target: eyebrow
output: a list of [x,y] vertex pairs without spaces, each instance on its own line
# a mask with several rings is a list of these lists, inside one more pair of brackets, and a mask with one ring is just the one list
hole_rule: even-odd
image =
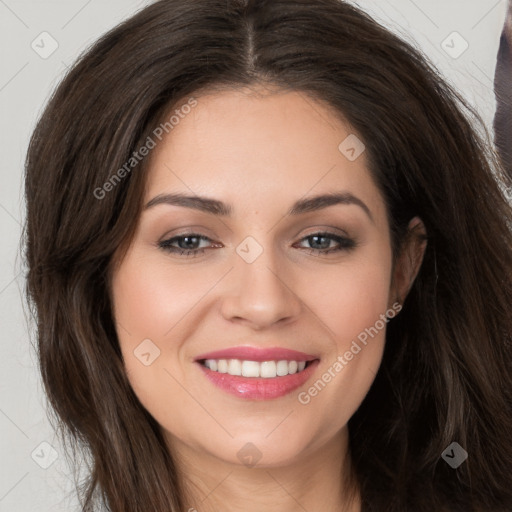
[[[179,193],[174,193],[170,194],[161,194],[156,196],[147,203],[144,208],[146,210],[160,204],[165,204],[195,209],[200,211],[219,216],[227,217],[231,216],[233,209],[230,205],[218,200],[206,197],[194,195],[192,196]],[[347,205],[356,205],[362,208],[372,222],[375,222],[367,205],[360,199],[349,192],[332,192],[334,193],[323,194],[301,199],[295,202],[288,211],[287,215],[295,216],[309,212],[316,211],[331,206],[340,204]]]

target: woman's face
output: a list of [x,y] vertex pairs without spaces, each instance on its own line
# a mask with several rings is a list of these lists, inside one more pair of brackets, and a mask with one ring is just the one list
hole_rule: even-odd
[[[194,108],[184,109],[177,125],[153,148],[144,204],[154,203],[143,211],[133,243],[113,275],[112,288],[116,325],[128,377],[139,400],[162,427],[167,439],[182,450],[240,464],[281,465],[318,450],[343,431],[369,389],[379,367],[384,346],[386,310],[391,317],[398,312],[392,281],[392,255],[384,202],[368,171],[366,153],[354,133],[323,105],[298,92],[254,96],[241,91],[228,91],[199,97]],[[339,194],[339,201],[311,198]],[[198,360],[212,359],[209,369]],[[196,197],[177,201],[178,195]]]

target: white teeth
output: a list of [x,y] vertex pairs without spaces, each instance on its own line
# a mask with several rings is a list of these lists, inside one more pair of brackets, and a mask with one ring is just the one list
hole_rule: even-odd
[[234,359],[232,359],[228,361],[228,368],[227,373],[231,375],[240,376],[242,375],[242,365],[240,360]]
[[260,363],[260,373],[261,377],[266,378],[271,378],[276,377],[276,362],[274,361],[268,361]]
[[[226,360],[219,360],[217,363],[218,369],[216,370],[220,373],[227,373],[228,371],[228,364]],[[215,363],[215,360],[208,360],[207,362],[211,362],[212,361]],[[212,370],[214,369],[212,368],[211,368]]]
[[228,360],[224,359],[217,360],[213,359],[204,360],[204,365],[211,370],[236,376],[252,377],[273,378],[277,376],[285,376],[289,374],[295,374],[305,369],[306,361],[289,361],[285,360],[257,362],[256,361],[232,359]]
[[259,377],[260,375],[260,365],[258,362],[252,361],[243,361],[242,364],[242,375],[245,377]]
[[284,376],[288,374],[289,372],[289,366],[288,361],[284,360],[282,360],[277,362],[277,375],[280,376]]

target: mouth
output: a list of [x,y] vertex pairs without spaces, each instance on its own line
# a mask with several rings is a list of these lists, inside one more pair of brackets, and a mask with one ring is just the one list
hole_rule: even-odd
[[312,375],[319,364],[320,359],[314,356],[295,351],[284,349],[260,349],[249,347],[240,347],[235,349],[213,352],[196,358],[195,362],[210,383],[231,395],[241,398],[253,400],[266,400],[285,396],[304,384]]
[[260,362],[258,361],[234,359],[204,359],[197,362],[210,370],[210,371],[233,376],[242,376],[248,378],[275,378],[300,373],[312,364],[317,359],[308,361],[284,360],[273,360]]

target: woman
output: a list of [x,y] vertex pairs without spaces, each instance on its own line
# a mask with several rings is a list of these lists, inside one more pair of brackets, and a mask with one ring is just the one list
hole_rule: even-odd
[[28,293],[38,319],[38,346],[43,383],[62,435],[91,459],[91,474],[83,489],[83,511],[102,503],[113,511],[321,510],[328,511],[512,511],[512,410],[511,354],[512,256],[512,212],[505,193],[511,182],[473,126],[478,117],[419,53],[356,8],[335,0],[215,1],[166,0],[152,4],[104,36],[72,68],[51,99],[32,137],[26,168]]

